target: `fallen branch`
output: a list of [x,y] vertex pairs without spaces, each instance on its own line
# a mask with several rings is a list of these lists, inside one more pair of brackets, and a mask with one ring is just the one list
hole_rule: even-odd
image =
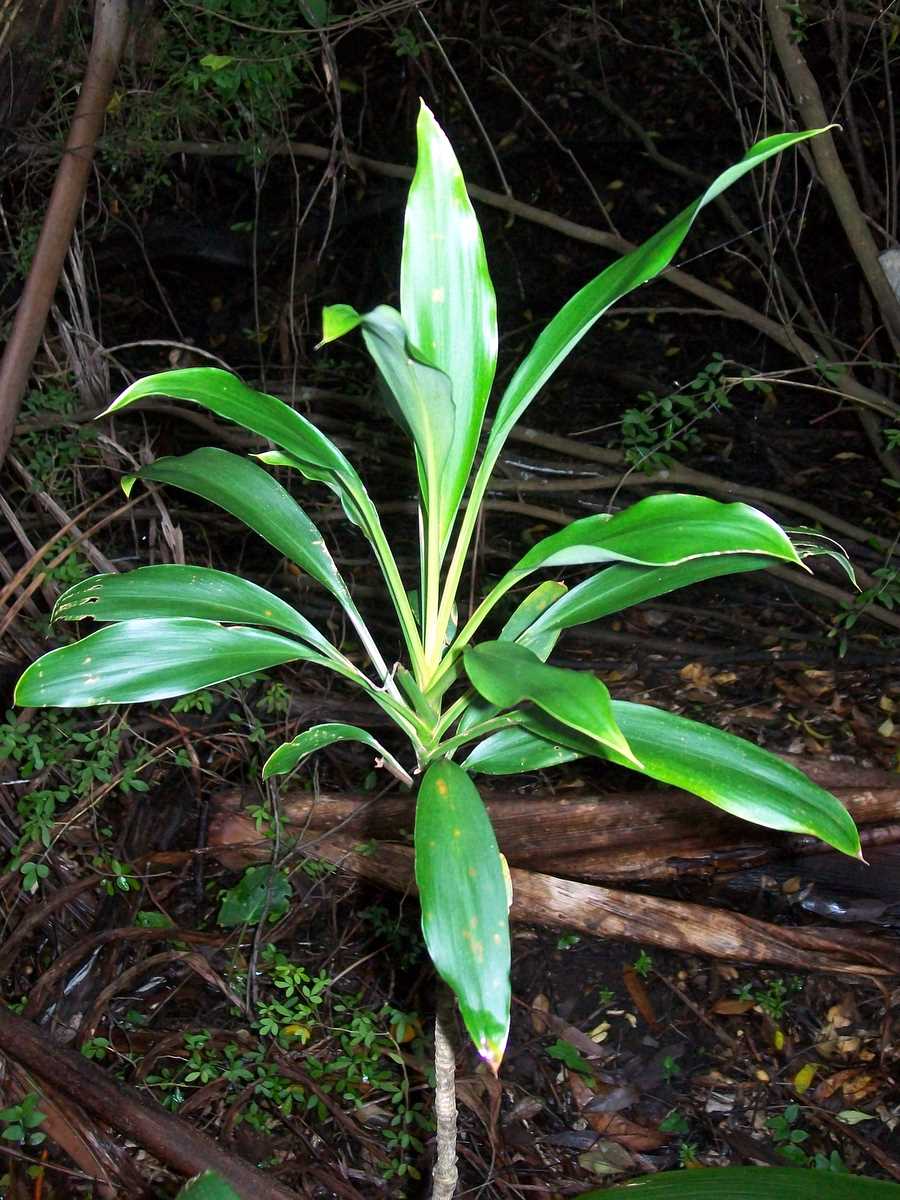
[[[856,975],[885,976],[900,974],[900,945],[838,929],[777,927],[757,919],[696,904],[619,891],[511,867],[513,901],[510,916],[513,922],[540,924],[596,936],[636,942],[686,954],[699,954],[714,958]],[[360,853],[353,838],[335,837],[316,841],[314,853],[343,871],[394,890],[415,893],[412,848],[382,844],[372,853]]]
[[76,1052],[60,1047],[35,1025],[0,1006],[0,1052],[51,1086],[54,1092],[65,1096],[113,1129],[142,1146],[160,1161],[182,1175],[190,1177],[208,1170],[217,1172],[245,1200],[299,1200],[297,1193],[282,1186],[250,1164],[224,1150],[212,1139],[158,1106],[149,1105],[136,1089],[117,1083],[105,1071]]

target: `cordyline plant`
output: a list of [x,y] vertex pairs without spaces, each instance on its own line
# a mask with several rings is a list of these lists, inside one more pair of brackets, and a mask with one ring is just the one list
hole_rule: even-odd
[[[543,385],[607,307],[669,265],[699,210],[754,166],[813,134],[806,132],[768,136],[716,179],[702,196],[638,249],[611,265],[570,300],[542,332],[498,400],[479,464],[475,465],[497,358],[496,304],[480,232],[454,152],[424,104],[418,122],[418,162],[406,209],[399,310],[383,305],[364,315],[344,304],[324,309],[324,344],[358,328],[378,371],[386,404],[413,444],[419,491],[420,576],[415,591],[402,579],[375,506],[345,454],[298,412],[219,369],[176,370],[136,381],[106,409],[116,413],[142,397],[160,395],[196,403],[277,447],[247,458],[213,447],[159,460],[122,481],[127,494],[137,479],[173,485],[218,505],[239,519],[329,591],[345,612],[368,662],[335,646],[295,607],[250,581],[210,568],[163,564],[85,580],[59,598],[53,617],[111,623],[81,640],[52,651],[26,670],[16,690],[18,704],[78,707],[165,699],[289,662],[311,662],[354,683],[400,726],[412,749],[406,766],[362,728],[346,724],[319,724],[276,749],[263,766],[263,778],[289,773],[313,751],[342,740],[362,741],[401,782],[417,785],[415,864],[425,942],[438,972],[452,989],[474,1046],[496,1072],[505,1049],[510,1019],[509,875],[473,777],[544,769],[585,755],[601,758],[695,793],[730,813],[772,828],[812,834],[851,855],[859,855],[858,831],[840,803],[796,770],[751,743],[657,708],[614,700],[595,674],[547,665],[561,632],[698,581],[786,562],[798,564],[814,548],[808,539],[796,544],[772,519],[750,507],[692,495],[655,495],[619,513],[587,516],[536,543],[458,626],[455,606],[482,500],[508,434]],[[331,489],[372,548],[398,619],[408,664],[388,666],[316,526],[268,468],[285,468]],[[574,587],[548,579],[529,590],[497,631],[475,641],[499,604],[537,572],[590,565],[599,569]]]

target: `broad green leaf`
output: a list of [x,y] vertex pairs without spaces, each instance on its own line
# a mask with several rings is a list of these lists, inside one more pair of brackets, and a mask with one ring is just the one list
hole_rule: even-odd
[[230,928],[258,922],[264,913],[270,918],[279,918],[287,912],[292,895],[292,888],[289,880],[283,872],[267,864],[247,868],[238,883],[223,894],[216,920],[219,926]]
[[398,774],[407,774],[400,763],[367,731],[352,725],[337,723],[329,723],[312,727],[290,741],[278,747],[267,759],[261,772],[264,780],[276,775],[282,775],[290,772],[307,756],[324,747],[342,741],[354,741],[362,743],[375,750],[379,757],[393,766]]
[[360,328],[368,350],[377,366],[386,390],[389,411],[411,438],[415,448],[421,495],[426,511],[433,510],[439,520],[442,543],[446,540],[456,512],[455,504],[451,506],[447,467],[454,437],[455,413],[450,381],[443,372],[435,368],[411,342],[400,314],[385,304],[361,315],[347,305],[340,305],[337,319],[327,308],[323,316],[323,343],[331,340],[330,334],[337,330],[345,332],[355,323]]
[[671,494],[649,496],[612,517],[594,515],[571,522],[567,527],[539,541],[506,575],[511,581],[540,568],[618,561],[646,566],[675,564],[707,556],[734,554],[766,555],[797,564],[801,562],[788,536],[770,517],[743,503],[723,503],[706,496]]
[[450,379],[455,417],[450,448],[443,465],[445,498],[448,514],[456,514],[471,469],[496,368],[498,338],[495,293],[490,278],[481,233],[454,151],[426,105],[422,102],[417,125],[418,158],[406,208],[401,269],[401,313],[410,341]]
[[290,605],[260,586],[228,573],[209,568],[177,565],[143,566],[127,573],[96,576],[77,583],[60,596],[53,609],[52,620],[80,620],[88,617],[99,622],[174,617],[195,617],[221,622],[264,626],[279,629],[302,639],[326,654],[336,654],[335,649],[313,625]]
[[117,412],[140,399],[152,396],[164,396],[195,403],[275,443],[292,456],[299,469],[309,478],[322,482],[338,495],[348,516],[371,537],[381,531],[380,520],[358,474],[340,450],[307,419],[276,397],[251,389],[229,372],[213,368],[190,368],[153,374],[137,381],[120,394],[101,416]]
[[135,479],[150,480],[176,486],[216,504],[240,520],[320,583],[346,608],[352,604],[347,587],[325,545],[319,530],[281,484],[253,461],[217,448],[201,448],[181,457],[165,457],[143,468],[133,476],[124,478],[123,485],[128,495]]
[[741,554],[696,559],[666,567],[645,567],[625,563],[612,565],[574,587],[551,606],[522,636],[522,642],[537,652],[545,634],[554,631],[559,632],[618,612],[630,606],[704,580],[736,573],[762,569],[771,564],[771,559]]
[[415,873],[421,901],[423,935],[436,969],[457,996],[463,1021],[476,1047],[496,1074],[502,1059],[508,1035],[510,1014],[510,951],[507,886],[493,828],[477,790],[465,772],[450,760],[442,760],[427,767],[418,792],[415,825]]
[[603,682],[589,673],[548,666],[532,651],[519,643],[486,642],[464,652],[465,670],[477,691],[492,704],[504,709],[528,700],[551,717],[595,742],[598,752],[603,745],[638,764],[613,715],[609,693]]
[[493,775],[507,775],[550,768],[583,757],[583,753],[564,745],[550,741],[523,727],[519,726],[491,734],[478,743],[461,765],[467,771]]
[[51,651],[27,668],[16,686],[15,703],[28,707],[71,707],[156,700],[177,696],[292,661],[311,661],[356,679],[357,673],[280,634],[250,627],[225,627],[210,621],[192,618],[132,620],[104,628],[75,643]]
[[179,1192],[177,1200],[241,1200],[241,1198],[222,1177],[210,1171],[206,1172],[192,1180]]
[[549,722],[539,714],[530,715],[524,723],[533,732],[580,752],[605,757],[659,781],[693,793],[737,817],[772,829],[811,835],[850,855],[860,857],[859,836],[852,818],[839,800],[807,778],[801,771],[747,740],[654,707],[614,700],[611,709],[640,766],[606,746],[592,749],[588,738],[574,737],[556,722]]
[[751,1167],[717,1167],[672,1171],[642,1177],[620,1186],[593,1190],[579,1195],[579,1200],[900,1200],[900,1184],[819,1169]]
[[581,339],[611,305],[664,270],[674,258],[699,211],[750,170],[781,151],[823,131],[814,130],[779,134],[763,139],[749,149],[741,161],[725,170],[699,198],[643,244],[612,264],[568,301],[542,332],[506,388],[493,422],[479,476],[484,482],[489,476],[509,433],[538,391]]
[[[500,631],[498,641],[515,641],[546,611],[548,607],[566,593],[567,589],[563,583],[554,581],[546,581],[530,592],[522,601]],[[460,734],[490,718],[499,710],[482,698],[474,698],[463,713],[456,730]],[[557,634],[543,640],[556,640]],[[548,655],[538,653],[543,661]]]

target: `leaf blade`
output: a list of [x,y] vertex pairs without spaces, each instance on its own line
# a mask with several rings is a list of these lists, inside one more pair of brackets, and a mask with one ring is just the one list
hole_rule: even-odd
[[445,467],[446,507],[455,514],[471,469],[496,368],[498,342],[496,304],[480,230],[453,148],[426,105],[422,102],[417,123],[418,162],[407,200],[401,266],[401,313],[412,343],[449,378],[456,419]]
[[127,573],[96,576],[76,583],[58,598],[50,619],[110,621],[175,617],[193,617],[228,623],[272,627],[300,638],[326,654],[337,652],[318,630],[288,603],[260,586],[231,574],[210,568],[168,564],[140,567]]
[[507,886],[493,829],[478,792],[465,772],[450,760],[433,763],[424,774],[417,798],[415,826],[415,869],[422,910],[422,926],[427,948],[438,972],[456,994],[463,1020],[476,1048],[496,1073],[508,1038],[510,1011],[510,950]]
[[310,661],[347,675],[355,674],[299,643],[270,631],[247,627],[227,627],[195,618],[130,620],[101,629],[77,642],[49,652],[27,668],[16,685],[15,703],[31,707],[72,707],[166,699],[289,662]]
[[470,680],[480,694],[491,703],[502,709],[510,708],[528,699],[555,720],[584,735],[599,747],[606,747],[625,757],[633,757],[628,741],[616,724],[608,690],[600,680],[590,673],[548,666],[532,651],[520,643],[487,642],[464,651],[464,665]]
[[359,742],[370,747],[402,777],[406,772],[399,762],[366,730],[352,725],[340,723],[326,723],[309,728],[289,742],[284,743],[271,753],[262,768],[262,780],[291,772],[304,758],[320,749],[338,742],[347,741]]

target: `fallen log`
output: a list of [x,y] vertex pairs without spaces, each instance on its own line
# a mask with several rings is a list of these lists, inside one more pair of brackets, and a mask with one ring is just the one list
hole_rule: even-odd
[[[760,865],[773,859],[817,852],[823,847],[815,838],[778,833],[745,823],[687,793],[670,789],[572,797],[490,792],[484,797],[501,849],[511,864],[589,881],[669,880],[689,875],[705,875]],[[393,795],[376,800],[361,794],[293,793],[281,797],[281,818],[285,832],[306,842],[324,833],[352,834],[359,839],[411,844],[415,803],[411,795]],[[808,772],[834,791],[860,826],[864,845],[884,845],[900,840],[900,779],[886,772],[857,770],[844,764],[818,764]],[[270,856],[270,843],[259,838],[254,821],[242,810],[250,797],[234,790],[213,797],[209,840],[222,864],[235,867]]]
[[[678,952],[724,959],[854,975],[885,976],[900,974],[900,944],[843,930],[811,927],[795,928],[777,926],[746,916],[690,903],[625,892],[559,878],[534,871],[512,868],[513,899],[511,921],[540,924],[590,935],[637,942]],[[415,893],[412,848],[382,843],[370,853],[359,853],[357,839],[345,836],[318,839],[313,853],[344,871],[397,891]]]

